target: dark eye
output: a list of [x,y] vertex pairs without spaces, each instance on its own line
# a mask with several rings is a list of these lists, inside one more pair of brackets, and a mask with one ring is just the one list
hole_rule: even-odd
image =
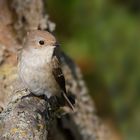
[[40,45],[44,45],[44,41],[42,40],[40,40],[39,43]]

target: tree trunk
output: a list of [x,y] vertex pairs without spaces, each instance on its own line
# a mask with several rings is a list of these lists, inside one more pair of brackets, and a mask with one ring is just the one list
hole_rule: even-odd
[[0,104],[2,112],[0,115],[0,140],[20,140],[18,139],[26,140],[30,139],[37,140],[100,140],[109,140],[108,130],[99,119],[96,114],[94,105],[92,99],[89,95],[85,84],[82,78],[81,73],[79,69],[69,57],[62,52],[61,55],[61,59],[63,62],[63,66],[62,66],[64,73],[66,79],[67,89],[76,96],[76,111],[62,116],[58,119],[58,112],[49,109],[48,103],[42,99],[35,97],[29,97],[25,98],[23,97],[29,93],[25,90],[17,92],[13,89],[21,89],[22,85],[20,83],[17,79],[17,62],[16,58],[17,50],[22,47],[22,42],[27,31],[33,29],[39,29],[53,31],[56,25],[50,21],[47,14],[44,14],[44,1],[40,0],[0,0]]

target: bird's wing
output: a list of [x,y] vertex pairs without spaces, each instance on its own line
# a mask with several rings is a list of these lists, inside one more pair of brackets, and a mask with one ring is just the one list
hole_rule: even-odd
[[52,70],[54,77],[57,82],[59,86],[63,91],[65,93],[66,93],[65,80],[61,67],[59,60],[56,56],[53,56],[52,60],[52,64],[53,68]]
[[73,110],[74,110],[74,107],[69,99],[68,99],[66,91],[65,83],[65,79],[61,68],[61,64],[60,64],[59,60],[56,55],[54,57],[53,55],[52,61],[52,65],[53,69],[52,70],[54,77],[57,82],[59,86],[62,90],[63,91],[62,94],[66,101],[68,106]]

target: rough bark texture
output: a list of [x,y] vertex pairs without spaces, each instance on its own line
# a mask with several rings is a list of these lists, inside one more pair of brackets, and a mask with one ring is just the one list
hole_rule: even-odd
[[25,92],[20,92],[13,96],[13,101],[11,101],[7,108],[2,112],[0,117],[1,121],[0,126],[0,138],[1,140],[6,139],[20,140],[27,139],[25,140],[31,139],[42,140],[46,140],[48,132],[47,134],[47,131],[46,126],[48,125],[47,122],[48,121],[49,123],[50,119],[45,119],[44,111],[45,113],[47,118],[47,111],[45,112],[45,105],[44,101],[42,101],[36,98],[32,97],[24,99],[21,100],[21,97],[25,95]]
[[61,58],[63,62],[63,70],[66,80],[67,90],[74,94],[77,98],[76,105],[76,112],[65,115],[60,118],[56,118],[57,112],[50,110],[48,104],[42,99],[36,97],[20,98],[24,96],[29,93],[25,91],[19,92],[13,92],[15,87],[20,89],[20,84],[18,81],[14,84],[17,78],[16,65],[16,57],[17,49],[21,47],[21,43],[23,39],[26,32],[31,29],[37,29],[38,27],[41,29],[47,29],[53,31],[55,27],[54,23],[50,22],[48,18],[48,15],[44,14],[43,1],[39,0],[0,0],[0,105],[4,110],[0,115],[0,138],[1,140],[5,139],[12,140],[20,139],[25,140],[31,139],[38,140],[58,140],[56,139],[63,140],[109,140],[108,130],[99,119],[96,114],[94,105],[92,100],[88,93],[86,86],[82,78],[81,73],[79,69],[70,58],[63,53],[61,54]]

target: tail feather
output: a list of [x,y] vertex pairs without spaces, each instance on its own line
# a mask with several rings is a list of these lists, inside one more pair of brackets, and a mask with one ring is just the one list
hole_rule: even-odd
[[74,112],[75,110],[75,109],[73,105],[69,99],[68,99],[67,95],[63,92],[62,94],[66,101],[66,103]]

